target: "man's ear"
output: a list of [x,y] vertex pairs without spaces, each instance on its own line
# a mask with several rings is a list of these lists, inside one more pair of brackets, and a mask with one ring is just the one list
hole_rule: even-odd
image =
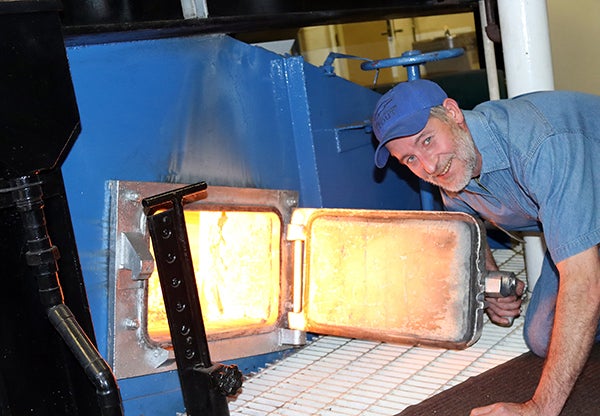
[[456,123],[461,124],[464,122],[464,116],[458,104],[454,99],[450,98],[446,98],[441,105],[446,109],[448,114]]

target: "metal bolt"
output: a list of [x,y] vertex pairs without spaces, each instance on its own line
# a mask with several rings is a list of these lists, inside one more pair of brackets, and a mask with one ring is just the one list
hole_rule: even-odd
[[125,200],[132,201],[138,201],[140,198],[140,194],[137,192],[132,190],[128,190],[123,193],[123,197]]
[[123,325],[124,327],[129,330],[135,330],[139,328],[140,327],[140,323],[139,320],[130,318],[126,318],[125,320],[124,318]]

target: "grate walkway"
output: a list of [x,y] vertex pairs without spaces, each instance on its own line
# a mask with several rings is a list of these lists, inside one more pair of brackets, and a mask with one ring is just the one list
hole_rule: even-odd
[[[246,379],[241,393],[229,402],[230,415],[327,416],[346,416],[355,415],[374,416],[395,415],[410,406],[520,355],[527,351],[522,336],[523,319],[519,318],[510,328],[503,328],[486,321],[479,341],[470,348],[460,351],[406,346],[329,336],[319,337],[296,353],[271,365]],[[525,278],[522,248],[519,246],[511,250],[495,250],[494,255],[501,269],[515,272],[521,279]]]

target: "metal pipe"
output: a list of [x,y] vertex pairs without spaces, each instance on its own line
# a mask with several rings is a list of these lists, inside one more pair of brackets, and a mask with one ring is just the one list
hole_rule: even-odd
[[71,351],[96,389],[96,393],[98,402],[102,415],[109,416],[115,416],[124,415],[118,386],[110,368],[100,355],[87,336],[68,307],[63,303],[47,308],[47,315],[51,323],[60,335]]
[[21,216],[24,230],[27,250],[25,254],[26,261],[37,280],[40,299],[50,321],[96,388],[98,403],[103,416],[116,416],[124,414],[119,389],[111,370],[80,326],[72,313],[65,304],[58,276],[58,264],[59,252],[57,247],[52,245],[47,229],[44,208],[43,193],[40,179],[35,175],[21,177],[11,181],[10,191],[17,209]]
[[546,0],[499,0],[498,4],[503,46],[503,53],[506,72],[508,96],[512,97],[534,91],[554,89],[554,85]]
[[[495,56],[495,46],[493,41],[486,35],[483,36],[483,44],[485,64],[487,78],[488,84],[489,96],[491,100],[496,100],[500,98],[500,92],[497,69],[497,64]],[[486,33],[486,28],[488,23],[487,19],[486,0],[479,0],[480,19],[482,28],[482,33]]]

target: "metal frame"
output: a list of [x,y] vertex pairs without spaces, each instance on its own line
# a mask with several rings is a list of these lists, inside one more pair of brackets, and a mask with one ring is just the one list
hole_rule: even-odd
[[[144,197],[171,190],[183,186],[179,184],[144,182],[109,181],[110,221],[109,248],[109,326],[108,330],[109,360],[118,379],[176,370],[173,351],[169,342],[163,343],[152,340],[148,334],[146,317],[147,305],[147,280],[154,268],[154,261],[149,249],[149,238],[141,203]],[[217,362],[283,350],[293,345],[301,345],[306,341],[304,332],[285,329],[287,325],[286,314],[289,305],[291,282],[282,277],[280,317],[275,327],[266,327],[249,334],[244,330],[222,339],[211,339],[209,343],[211,357]],[[195,203],[225,206],[255,206],[268,207],[280,213],[283,224],[289,223],[292,209],[297,203],[297,193],[292,191],[225,187],[210,187],[207,198]],[[287,271],[290,261],[286,253],[282,258],[281,270],[284,276],[292,276]],[[281,250],[284,254],[290,250]],[[289,244],[282,239],[282,244]]]

